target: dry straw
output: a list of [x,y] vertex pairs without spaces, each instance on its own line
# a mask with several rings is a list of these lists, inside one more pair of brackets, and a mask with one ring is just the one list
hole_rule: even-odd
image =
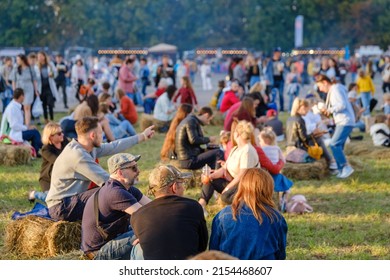
[[29,147],[24,146],[6,145],[1,145],[0,143],[0,165],[12,166],[16,165],[27,164],[30,162],[31,158],[31,151]]
[[74,222],[68,222],[62,221],[56,222],[35,216],[28,216],[25,218],[10,222],[6,228],[5,246],[7,250],[21,256],[30,257],[51,257],[62,254],[65,254],[74,250],[79,250],[81,241],[81,227],[80,223]]

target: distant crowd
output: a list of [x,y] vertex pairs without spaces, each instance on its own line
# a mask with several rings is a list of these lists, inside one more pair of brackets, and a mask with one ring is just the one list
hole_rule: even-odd
[[[55,220],[82,221],[82,249],[88,259],[188,259],[208,249],[221,251],[239,259],[286,259],[287,225],[282,213],[289,211],[288,203],[294,183],[280,172],[286,163],[299,164],[323,159],[328,169],[339,179],[349,178],[354,172],[344,153],[345,142],[355,140],[351,134],[354,130],[369,131],[375,146],[390,147],[390,98],[388,93],[390,80],[390,57],[384,57],[381,73],[383,81],[383,113],[373,114],[376,105],[373,96],[376,90],[372,81],[369,63],[356,65],[356,77],[346,88],[345,75],[353,70],[353,59],[341,67],[337,59],[324,57],[319,68],[317,58],[310,59],[306,65],[300,61],[284,61],[280,48],[275,48],[272,57],[264,60],[252,56],[232,59],[228,67],[227,80],[221,80],[207,107],[199,105],[193,83],[198,68],[193,60],[173,65],[168,56],[163,56],[153,71],[147,59],[130,56],[123,59],[116,55],[107,65],[116,70],[114,79],[101,79],[103,67],[92,67],[88,72],[82,58],[78,57],[70,68],[58,54],[54,64],[45,53],[16,56],[16,65],[6,58],[1,72],[4,89],[1,90],[4,109],[1,122],[1,141],[6,144],[31,144],[34,157],[43,157],[39,182],[42,189],[29,192],[29,201],[40,200],[46,204],[50,217]],[[149,192],[144,194],[135,186],[140,172],[138,162],[144,156],[129,154],[126,150],[153,137],[156,132],[166,134],[160,154],[161,163],[149,174]],[[64,108],[68,107],[67,79],[71,82],[77,105],[58,123],[54,122],[54,107],[61,91]],[[184,197],[186,180],[193,176],[192,170],[202,170],[200,195],[198,201]],[[226,206],[213,218],[210,241],[205,219],[208,215],[208,205],[215,195]],[[224,124],[219,136],[205,136],[203,127],[210,124],[216,115],[222,116]],[[212,91],[210,63],[205,59],[199,68],[203,89]],[[138,133],[133,126],[140,120],[137,112],[141,109],[153,118],[153,125]],[[99,159],[108,155],[108,172],[101,167]],[[279,113],[287,110],[290,115],[285,124],[279,118]],[[41,135],[37,126],[42,114],[45,124]],[[306,95],[301,92],[306,80],[312,89]],[[284,106],[285,94],[289,97],[288,108]],[[282,151],[280,141],[286,141],[286,150]],[[40,106],[34,107],[37,100]]]

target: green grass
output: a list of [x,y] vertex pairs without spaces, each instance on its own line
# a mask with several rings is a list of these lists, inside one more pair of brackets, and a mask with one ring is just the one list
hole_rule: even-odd
[[[390,259],[390,190],[389,169],[390,159],[378,160],[362,156],[353,158],[360,163],[357,170],[350,178],[343,180],[330,177],[325,180],[296,181],[292,189],[292,194],[304,194],[314,209],[314,213],[302,215],[285,215],[289,228],[288,235],[287,258],[300,260],[315,259]],[[14,167],[0,166],[0,259],[17,259],[19,257],[4,251],[4,230],[14,211],[24,212],[30,210],[32,206],[27,202],[27,192],[31,189],[39,189],[38,180],[41,160],[34,160],[31,165]],[[159,161],[159,153],[164,139],[164,135],[159,134],[149,141],[135,146],[129,152],[142,155],[139,165],[141,170],[139,188],[146,194],[147,179],[149,172]],[[209,215],[207,220],[209,227],[213,217],[220,209],[213,199],[208,207]],[[204,128],[207,135],[218,135],[221,126],[209,126]],[[200,193],[199,189],[189,188],[185,195],[196,199]],[[80,256],[75,251],[69,254],[56,257],[56,259],[76,259]],[[364,142],[372,146],[370,137],[366,134]],[[104,168],[108,168],[104,157],[100,162]],[[282,115],[280,119],[285,120],[287,115]],[[58,114],[58,120],[62,115]]]

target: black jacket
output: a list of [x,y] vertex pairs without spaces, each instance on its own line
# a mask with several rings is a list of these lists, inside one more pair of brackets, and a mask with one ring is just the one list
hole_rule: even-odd
[[287,121],[286,128],[286,138],[287,142],[286,145],[289,146],[294,146],[298,148],[301,148],[305,150],[307,149],[305,145],[306,144],[308,144],[309,137],[307,134],[305,122],[303,118],[301,116],[297,115],[298,116],[294,116],[290,117]]
[[210,143],[210,139],[203,136],[203,132],[201,126],[203,125],[199,119],[194,115],[189,115],[180,123],[176,130],[175,141],[175,151],[178,160],[186,160],[191,159],[196,157],[204,151],[199,145]]

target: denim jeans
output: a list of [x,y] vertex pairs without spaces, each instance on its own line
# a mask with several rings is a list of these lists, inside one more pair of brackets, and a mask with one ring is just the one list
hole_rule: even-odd
[[126,95],[130,98],[131,98],[135,105],[143,106],[143,101],[141,95],[141,93],[140,92],[136,92],[132,93],[127,92]]
[[361,92],[361,99],[363,107],[366,110],[363,112],[363,116],[367,116],[370,115],[370,107],[371,93],[369,92]]
[[32,130],[28,130],[22,131],[22,136],[23,140],[30,141],[31,141],[31,144],[34,148],[36,152],[37,153],[38,153],[42,146],[41,136],[38,130],[34,129],[30,129]]
[[130,257],[132,249],[132,243],[134,239],[134,234],[131,230],[124,233],[109,241],[104,245],[100,249],[96,254],[95,260],[130,260]]
[[153,114],[153,111],[156,103],[156,99],[154,98],[146,98],[144,101],[144,113],[149,114]]
[[275,80],[274,83],[273,88],[277,88],[279,92],[279,105],[280,105],[279,109],[280,111],[284,111],[284,80]]
[[37,199],[43,202],[45,202],[48,192],[49,191],[43,192],[35,191],[34,195],[35,199]]
[[129,134],[129,136],[133,136],[137,134],[134,128],[128,120],[124,120],[122,121],[121,121],[120,125],[119,125],[122,129],[126,131],[127,134]]
[[143,253],[143,251],[139,243],[137,245],[133,246],[132,251],[131,249],[131,254],[130,259],[133,260],[144,260]]
[[343,150],[346,141],[353,129],[353,126],[340,126],[336,125],[336,127],[330,143],[330,147],[332,151],[335,160],[337,164],[339,170],[341,171],[346,164],[347,166],[347,161]]

